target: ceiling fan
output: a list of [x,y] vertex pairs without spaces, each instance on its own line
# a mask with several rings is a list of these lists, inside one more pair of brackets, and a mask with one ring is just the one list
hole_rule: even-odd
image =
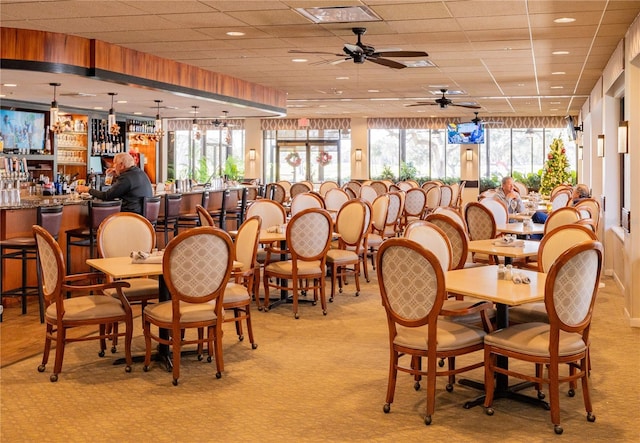
[[403,50],[376,51],[374,47],[363,44],[360,37],[366,33],[366,28],[359,27],[355,27],[351,29],[357,37],[357,42],[354,44],[345,44],[343,48],[344,54],[337,54],[328,52],[314,51],[289,50],[289,53],[326,54],[342,57],[343,59],[336,62],[332,62],[332,64],[338,63],[352,59],[354,63],[359,64],[369,61],[381,65],[396,69],[403,69],[407,67],[406,65],[401,63],[384,57],[428,57],[427,53],[423,51],[401,51]]
[[217,128],[217,127],[221,127],[225,128],[230,127],[234,127],[235,125],[229,123],[227,119],[228,117],[228,111],[222,111],[223,115],[224,116],[220,118],[222,119],[216,119],[211,122],[212,125]]
[[409,107],[414,106],[437,105],[442,109],[447,108],[449,105],[474,109],[479,109],[482,107],[473,103],[453,103],[451,99],[447,98],[446,95],[447,89],[440,89],[443,96],[431,102],[418,102],[414,104],[405,105]]
[[484,125],[485,124],[496,124],[501,125],[504,123],[501,121],[487,121],[482,119],[478,116],[478,112],[474,112],[475,116],[471,121],[472,122],[477,125],[480,124]]

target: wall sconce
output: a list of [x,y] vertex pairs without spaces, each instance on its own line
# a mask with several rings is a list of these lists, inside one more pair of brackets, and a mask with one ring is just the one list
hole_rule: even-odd
[[249,160],[251,161],[255,161],[256,157],[256,150],[254,149],[250,149],[249,152]]
[[466,151],[466,160],[469,161],[473,161],[473,150],[471,148],[467,148]]
[[355,152],[355,161],[359,162],[362,161],[362,149],[356,149]]
[[578,146],[577,157],[578,155],[578,160],[583,160],[583,146]]
[[604,157],[605,145],[605,136],[604,134],[600,134],[597,138],[597,156],[600,157]]

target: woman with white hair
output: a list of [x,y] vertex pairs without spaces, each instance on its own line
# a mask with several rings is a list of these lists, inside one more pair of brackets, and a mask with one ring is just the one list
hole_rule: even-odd
[[153,197],[153,192],[149,178],[144,171],[136,166],[134,158],[129,153],[119,153],[114,156],[112,167],[106,171],[115,175],[114,180],[110,188],[105,191],[101,191],[80,185],[75,189],[80,193],[85,192],[89,192],[92,196],[101,200],[111,200],[120,199],[122,203],[121,211],[142,214],[142,197]]

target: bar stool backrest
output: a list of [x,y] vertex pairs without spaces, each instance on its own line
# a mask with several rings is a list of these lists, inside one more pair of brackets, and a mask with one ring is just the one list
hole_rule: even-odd
[[38,207],[37,214],[37,224],[41,226],[49,232],[56,240],[58,239],[61,226],[63,207],[62,205],[55,205],[57,206]]
[[161,203],[161,196],[155,196],[153,197],[143,197],[143,215],[152,225],[156,224],[158,219]]
[[89,201],[89,226],[92,232],[96,232],[103,220],[107,218],[108,216],[121,211],[121,200],[116,200],[112,201]]

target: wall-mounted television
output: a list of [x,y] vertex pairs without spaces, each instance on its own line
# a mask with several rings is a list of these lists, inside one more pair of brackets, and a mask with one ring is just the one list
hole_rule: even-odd
[[582,131],[582,125],[578,126],[575,125],[575,122],[572,116],[568,115],[565,119],[567,123],[568,136],[570,140],[576,141],[577,139],[577,131]]
[[45,112],[10,109],[0,109],[0,131],[4,144],[4,151],[26,150],[27,152],[31,150],[43,150],[45,139]]
[[465,122],[461,123],[449,123],[447,126],[447,140],[449,144],[482,144],[485,142],[484,129],[483,125],[470,122]]

